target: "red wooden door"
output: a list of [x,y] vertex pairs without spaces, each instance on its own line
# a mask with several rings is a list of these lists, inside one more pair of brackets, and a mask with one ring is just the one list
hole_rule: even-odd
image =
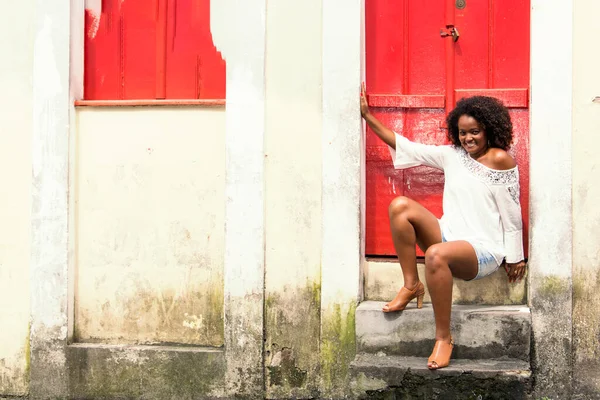
[[[366,63],[367,97],[373,113],[388,126],[412,140],[424,143],[446,144],[445,116],[459,98],[477,94],[498,97],[509,108],[513,122],[515,137],[511,151],[519,165],[521,181],[521,201],[525,225],[523,232],[527,232],[529,171],[528,160],[529,138],[528,102],[529,70],[529,0],[434,0],[422,1],[400,0],[366,0]],[[381,256],[395,255],[389,229],[388,206],[394,197],[404,195],[418,201],[440,218],[442,212],[443,173],[425,166],[402,170],[394,170],[387,147],[368,129],[366,149],[366,254]]]

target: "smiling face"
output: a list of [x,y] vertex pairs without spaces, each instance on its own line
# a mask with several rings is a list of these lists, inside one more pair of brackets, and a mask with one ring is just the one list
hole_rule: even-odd
[[476,158],[485,154],[488,149],[487,135],[478,122],[472,117],[468,115],[462,115],[458,121],[458,135],[461,145],[471,157]]

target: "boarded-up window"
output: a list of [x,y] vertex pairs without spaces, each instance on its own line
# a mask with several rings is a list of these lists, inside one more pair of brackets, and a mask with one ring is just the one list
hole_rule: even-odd
[[225,63],[213,43],[210,28],[210,0],[93,0],[97,5],[86,8],[85,63],[85,100],[180,99],[225,99]]

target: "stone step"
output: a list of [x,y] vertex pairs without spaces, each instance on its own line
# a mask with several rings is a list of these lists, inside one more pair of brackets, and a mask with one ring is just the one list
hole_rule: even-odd
[[525,399],[531,388],[531,373],[529,363],[521,360],[507,358],[479,360],[465,359],[453,359],[448,367],[435,371],[427,370],[427,358],[395,356],[359,353],[351,364],[352,383],[359,398],[380,399]]
[[[451,329],[455,344],[453,357],[465,359],[482,359],[508,357],[529,362],[531,325],[530,309],[525,306],[502,306],[452,305]],[[403,312],[385,313],[381,312],[384,302],[366,301],[360,304],[356,311],[356,335],[357,349],[359,353],[383,353],[393,355],[428,357],[433,349],[435,333],[433,310],[431,304],[425,304],[422,309],[416,309],[416,301],[411,302]]]
[[[463,281],[458,279],[454,279],[453,296],[453,304],[517,305],[526,303],[526,280],[516,283],[509,283],[504,269],[499,269],[486,278],[474,281]],[[365,300],[384,301],[390,301],[404,284],[399,263],[395,260],[371,259],[364,264],[364,296]],[[418,272],[421,280],[426,286],[424,264],[418,264]],[[425,302],[430,302],[429,292],[426,288]]]

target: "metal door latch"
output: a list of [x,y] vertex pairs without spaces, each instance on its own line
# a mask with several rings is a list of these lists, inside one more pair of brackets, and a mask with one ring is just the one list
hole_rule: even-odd
[[452,36],[454,42],[458,41],[459,37],[460,36],[457,28],[451,25],[450,25],[445,28],[447,29],[441,29],[440,32],[440,36],[443,37]]

